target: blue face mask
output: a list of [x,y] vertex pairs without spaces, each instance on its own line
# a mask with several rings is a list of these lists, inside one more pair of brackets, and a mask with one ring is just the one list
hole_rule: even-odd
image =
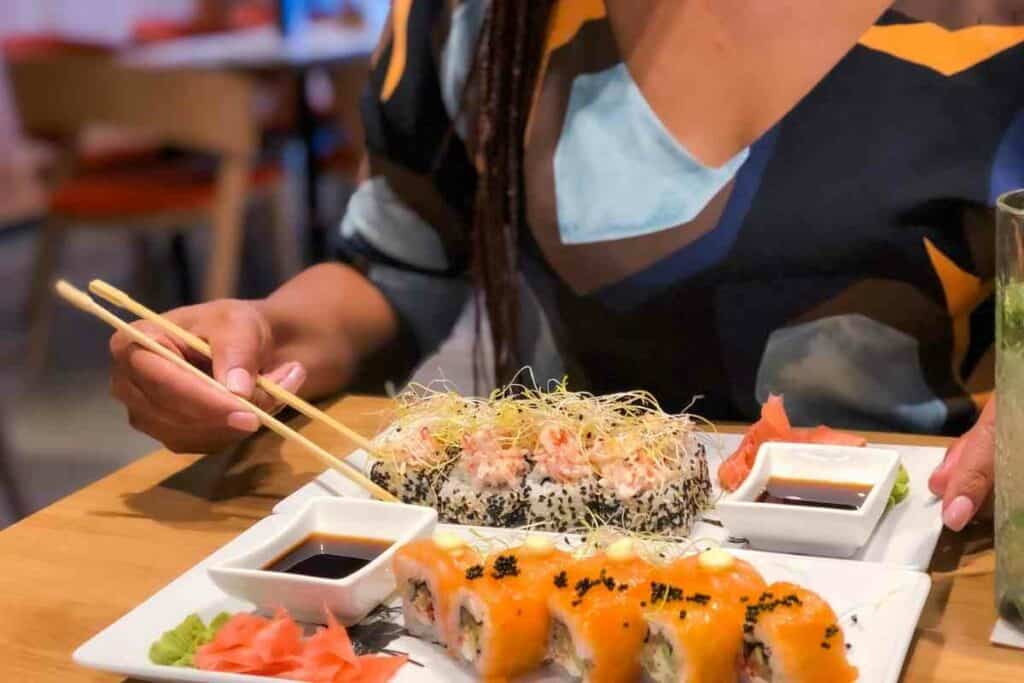
[[566,116],[554,156],[556,200],[560,237],[565,244],[579,244],[636,237],[692,221],[733,177],[749,155],[746,148],[717,169],[707,167],[693,157],[665,128],[643,96],[623,63],[602,72],[578,76],[573,84]]

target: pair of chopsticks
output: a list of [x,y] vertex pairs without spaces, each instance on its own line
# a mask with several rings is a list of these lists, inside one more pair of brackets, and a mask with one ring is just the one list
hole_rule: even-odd
[[[55,286],[57,294],[76,307],[96,317],[129,336],[135,342],[217,389],[229,394],[245,409],[256,415],[262,424],[282,437],[299,445],[379,500],[397,501],[396,497],[375,483],[350,464],[332,455],[321,447],[249,401],[234,394],[213,378],[98,304],[85,292],[60,279]],[[88,287],[93,294],[154,324],[207,357],[211,357],[211,349],[206,342],[136,301],[120,290],[100,280],[93,280]],[[277,400],[292,407],[305,416],[325,424],[368,452],[373,453],[375,449],[369,440],[312,405],[263,376],[257,376],[256,384]]]

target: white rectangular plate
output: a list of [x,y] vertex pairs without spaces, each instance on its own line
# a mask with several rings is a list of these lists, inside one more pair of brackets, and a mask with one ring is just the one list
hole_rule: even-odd
[[[849,658],[860,670],[862,683],[896,683],[931,583],[927,575],[910,570],[870,563],[742,551],[735,553],[753,564],[768,581],[785,580],[800,584],[822,595],[836,611],[851,647]],[[285,514],[265,518],[81,646],[72,657],[83,666],[150,681],[210,683],[279,683],[280,679],[208,672],[155,665],[148,661],[148,648],[154,640],[194,611],[207,620],[221,611],[251,611],[252,605],[229,597],[220,592],[207,575],[207,567],[226,558],[249,551],[280,530],[289,518]],[[410,664],[402,668],[394,680],[398,683],[469,683],[476,679],[468,670],[454,663],[438,646],[409,637],[400,637],[387,646],[391,649],[406,652],[423,667]],[[472,539],[475,532],[515,539],[522,532],[441,525]],[[546,670],[528,678],[531,682],[564,680]]]
[[[900,505],[885,513],[867,544],[850,559],[883,563],[925,571],[928,567],[942,528],[940,501],[931,494],[927,486],[928,477],[941,461],[945,452],[943,448],[882,444],[870,445],[897,451],[910,476],[910,494]],[[325,495],[357,496],[368,497],[367,493],[333,470],[328,470],[309,483],[278,503],[272,511],[279,513],[298,509],[309,498]],[[722,459],[733,452],[741,440],[742,435],[726,434],[712,437],[708,445],[710,475],[717,495],[717,470]],[[720,526],[706,522],[699,522],[692,531],[692,537],[714,539],[731,548],[745,548],[745,544],[728,542],[728,532]],[[364,466],[367,457],[364,451],[357,451],[347,458],[356,466]],[[705,519],[718,520],[713,510],[705,514]]]

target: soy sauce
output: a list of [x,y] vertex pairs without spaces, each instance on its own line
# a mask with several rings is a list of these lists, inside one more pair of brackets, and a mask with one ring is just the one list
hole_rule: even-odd
[[756,502],[790,505],[819,507],[842,510],[857,510],[863,505],[872,488],[871,484],[787,478],[783,477],[770,477],[764,491],[757,497]]
[[330,579],[339,579],[344,578],[362,569],[391,546],[393,541],[385,539],[376,539],[315,533],[309,536],[264,566],[263,570]]

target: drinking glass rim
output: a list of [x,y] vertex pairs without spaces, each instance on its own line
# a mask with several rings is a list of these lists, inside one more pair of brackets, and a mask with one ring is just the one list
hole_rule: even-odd
[[[1024,188],[1006,191],[998,197],[996,202],[997,206],[1000,210],[1005,211],[1019,217],[1024,217]],[[1009,200],[1018,200],[1011,204]]]

